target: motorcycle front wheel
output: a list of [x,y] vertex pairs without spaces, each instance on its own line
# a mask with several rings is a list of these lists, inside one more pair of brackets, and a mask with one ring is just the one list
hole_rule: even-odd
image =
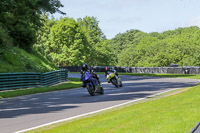
[[117,87],[118,87],[118,82],[116,78],[112,78],[111,81],[111,83]]
[[91,96],[95,96],[95,90],[93,86],[92,85],[88,85],[86,86],[88,91]]

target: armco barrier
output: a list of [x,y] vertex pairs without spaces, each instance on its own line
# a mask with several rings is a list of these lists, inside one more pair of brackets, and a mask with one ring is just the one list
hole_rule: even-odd
[[0,73],[0,90],[17,89],[22,88],[39,87],[48,86],[56,84],[67,80],[68,75],[68,71],[66,70],[56,70],[58,71],[54,71],[45,73],[36,73],[30,72],[12,73]]
[[[162,73],[179,74],[200,74],[200,67],[188,66],[186,67],[115,67],[115,68],[118,72],[133,73]],[[81,70],[81,66],[63,66],[65,67],[59,67],[62,69],[66,69],[70,71],[68,72],[80,72]],[[96,72],[105,72],[105,68],[107,67],[104,66],[94,66],[96,67],[92,67],[94,68]]]
[[0,90],[13,89],[22,88],[35,87],[40,86],[40,79],[41,73],[0,73]]
[[61,70],[57,71],[54,71],[41,74],[41,86],[48,86],[56,84],[67,80],[68,75],[68,71],[66,70]]

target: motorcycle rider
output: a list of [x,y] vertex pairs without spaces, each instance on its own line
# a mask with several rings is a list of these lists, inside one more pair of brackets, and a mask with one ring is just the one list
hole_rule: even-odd
[[110,73],[108,72],[112,73],[112,72],[116,75],[117,79],[118,77],[119,79],[118,74],[114,67],[108,68],[106,66],[105,71],[105,77],[108,77],[106,76]]
[[[90,67],[86,64],[88,63],[83,63],[81,71],[81,80],[84,73],[85,72],[90,72],[93,78],[96,78],[100,86],[101,84],[99,78],[99,77],[94,71],[92,67],[88,68]],[[81,87],[86,87],[85,81],[84,83],[83,81]]]

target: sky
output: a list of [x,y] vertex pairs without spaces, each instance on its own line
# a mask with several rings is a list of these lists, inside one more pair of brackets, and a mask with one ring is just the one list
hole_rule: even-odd
[[[123,33],[128,30],[135,29],[148,33],[153,32],[162,32],[168,30],[173,30],[179,27],[200,26],[200,0],[60,0],[64,7],[59,9],[67,14],[64,16],[76,19],[79,18],[83,18],[86,16],[91,16],[95,17],[99,22],[99,26],[104,34],[105,34],[107,39],[110,39],[114,37],[119,33]],[[53,16],[58,19],[63,15],[57,13]]]

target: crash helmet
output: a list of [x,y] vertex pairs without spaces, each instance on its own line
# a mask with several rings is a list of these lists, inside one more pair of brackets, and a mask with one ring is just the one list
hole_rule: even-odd
[[116,69],[113,67],[110,69],[113,71]]
[[82,68],[83,71],[87,71],[88,70],[88,66],[87,63],[83,63]]

